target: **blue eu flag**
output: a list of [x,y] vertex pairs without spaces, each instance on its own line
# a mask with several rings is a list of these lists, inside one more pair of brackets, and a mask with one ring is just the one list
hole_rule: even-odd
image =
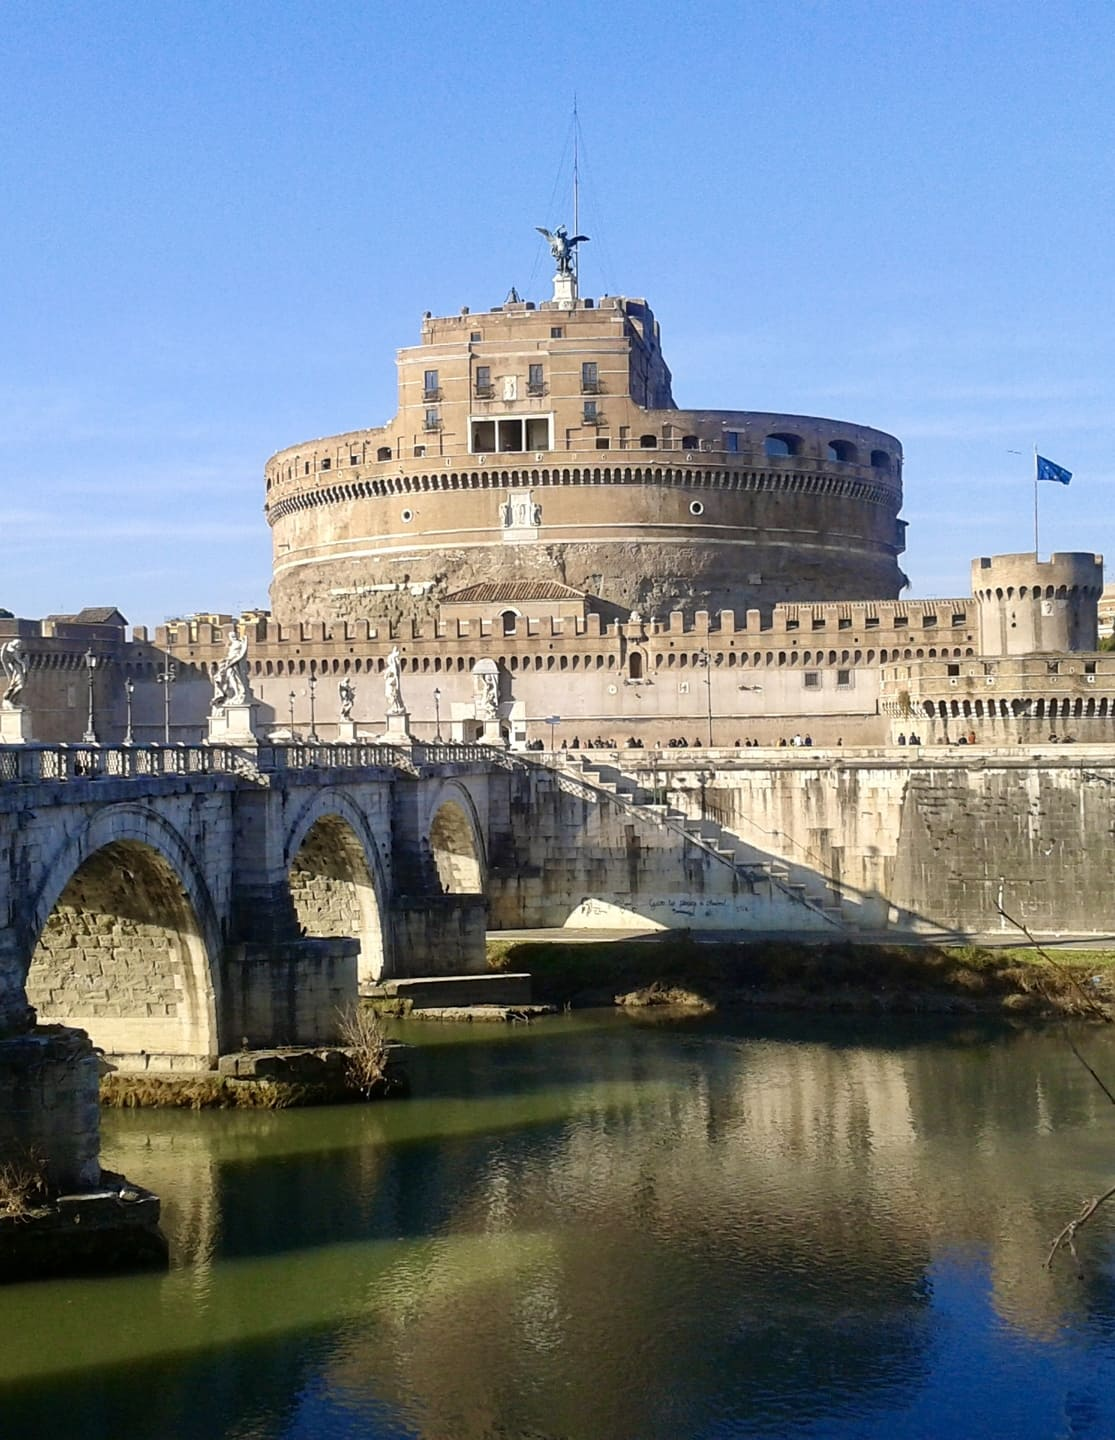
[[1066,485],[1071,481],[1073,473],[1039,455],[1036,457],[1037,469],[1037,480],[1054,481]]

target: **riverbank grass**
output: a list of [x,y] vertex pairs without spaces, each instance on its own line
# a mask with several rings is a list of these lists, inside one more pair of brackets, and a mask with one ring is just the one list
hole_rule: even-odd
[[489,967],[531,972],[535,1000],[561,1006],[670,1004],[701,1008],[746,1004],[808,1009],[968,1012],[985,1011],[1041,1015],[1112,1016],[1115,999],[1115,950],[1054,950],[1051,964],[1033,947],[993,949],[977,945],[866,944],[847,940],[811,945],[786,941],[697,941],[687,932],[665,932],[657,936],[582,942],[502,939],[488,943]]

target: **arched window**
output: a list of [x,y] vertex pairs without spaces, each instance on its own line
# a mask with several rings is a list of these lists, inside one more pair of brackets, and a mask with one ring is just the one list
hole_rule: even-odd
[[645,434],[640,437],[640,448],[657,448],[658,441],[656,436],[652,434]]
[[392,451],[390,446],[382,446],[377,449],[377,462],[390,461],[392,458]]
[[794,434],[776,433],[767,436],[764,447],[766,455],[771,458],[800,455],[801,451],[802,438]]
[[517,626],[517,613],[512,610],[501,611],[502,631],[503,635],[515,635]]
[[888,452],[880,449],[876,449],[871,451],[871,466],[876,469],[886,471],[891,470],[891,458]]
[[690,435],[682,437],[682,449],[689,451],[696,451],[699,447],[699,440],[697,436]]
[[632,651],[629,656],[628,663],[628,670],[629,678],[633,680],[642,680],[644,671],[644,662],[642,654],[637,651]]
[[850,442],[843,440],[833,440],[827,446],[827,459],[844,463],[853,463],[857,461],[858,455],[856,446]]

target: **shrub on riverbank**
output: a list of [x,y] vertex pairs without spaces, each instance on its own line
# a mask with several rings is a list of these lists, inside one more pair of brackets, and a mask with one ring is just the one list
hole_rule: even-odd
[[586,942],[501,940],[489,943],[490,968],[531,971],[535,1000],[562,1006],[654,1002],[655,993],[682,993],[710,1005],[749,1003],[808,1008],[910,1010],[1000,1010],[1030,1014],[1088,1015],[1106,1009],[1115,994],[1115,953],[1108,951],[1056,951],[1052,965],[1031,948],[991,949],[979,946],[881,945],[841,941],[813,945],[787,941],[697,941],[689,932],[664,932],[655,936]]

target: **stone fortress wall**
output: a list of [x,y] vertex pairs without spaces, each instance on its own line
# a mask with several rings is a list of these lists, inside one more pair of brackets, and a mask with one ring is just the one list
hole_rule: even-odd
[[797,415],[676,408],[653,314],[642,300],[608,297],[569,305],[512,303],[481,314],[425,318],[421,345],[399,352],[399,410],[391,423],[286,448],[266,466],[266,510],[274,545],[273,611],[280,622],[370,618],[384,589],[410,587],[400,613],[431,614],[430,605],[463,586],[500,580],[553,579],[591,595],[603,613],[770,609],[781,600],[894,598],[902,587],[901,448],[894,436],[859,425]]
[[[554,586],[554,598],[515,601],[513,586],[464,591],[433,620],[280,624],[265,616],[194,618],[159,627],[154,638],[101,627],[92,640],[39,634],[37,622],[0,620],[0,631],[22,631],[30,664],[26,694],[37,739],[78,741],[87,720],[86,647],[98,653],[94,702],[100,738],[120,741],[125,731],[124,683],[132,681],[133,736],[138,742],[162,739],[168,696],[158,677],[171,661],[176,676],[170,697],[171,739],[195,742],[205,737],[213,668],[224,658],[231,627],[238,622],[249,638],[249,677],[263,731],[291,729],[302,735],[310,728],[309,681],[315,679],[314,729],[324,740],[338,736],[338,683],[345,677],[357,688],[353,716],[363,733],[379,734],[385,725],[383,672],[390,649],[400,648],[403,693],[416,737],[448,736],[472,716],[472,669],[481,660],[494,660],[499,676],[501,726],[513,743],[635,738],[650,746],[683,736],[691,745],[708,743],[709,717],[716,746],[751,739],[767,745],[806,732],[818,744],[879,744],[916,732],[928,743],[949,743],[975,733],[981,743],[1045,742],[1050,734],[1100,742],[1115,734],[1115,656],[1087,647],[1094,626],[1096,555],[1057,556],[1034,567],[1033,556],[1001,557],[1030,592],[1039,587],[1043,641],[1076,637],[1083,645],[1020,656],[980,647],[983,601],[972,598],[777,605],[769,621],[757,610],[608,622]],[[1071,575],[1085,582],[1073,595]]]
[[[755,609],[742,618],[728,612],[607,623],[598,615],[524,615],[498,599],[430,625],[314,624],[285,627],[261,619],[249,628],[251,686],[264,705],[263,722],[287,727],[293,689],[296,730],[308,727],[308,680],[316,676],[315,724],[323,739],[335,734],[338,678],[349,676],[358,690],[354,718],[374,734],[383,727],[383,669],[390,648],[401,650],[403,690],[415,735],[433,739],[439,710],[443,734],[470,709],[473,665],[492,658],[499,668],[501,708],[511,738],[550,740],[549,716],[561,716],[552,733],[556,742],[633,736],[649,745],[683,736],[690,744],[707,743],[711,707],[714,743],[726,745],[749,738],[771,744],[809,727],[816,742],[879,743],[888,731],[878,707],[880,665],[900,657],[975,655],[975,605],[969,600],[851,602],[777,607],[769,625]],[[180,722],[202,727],[210,693],[208,675],[224,654],[229,626],[184,622],[157,631],[156,646],[134,656],[142,682],[167,652],[176,658],[181,676],[174,701]]]
[[974,738],[983,743],[1040,743],[1047,740],[1109,741],[1115,731],[1115,655],[1098,652],[1098,603],[1103,590],[1103,558],[1090,553],[1059,553],[1042,562],[1031,552],[976,559],[972,565],[979,647],[974,657],[892,655],[881,671],[880,708],[891,722],[891,734],[916,729],[934,744]]

